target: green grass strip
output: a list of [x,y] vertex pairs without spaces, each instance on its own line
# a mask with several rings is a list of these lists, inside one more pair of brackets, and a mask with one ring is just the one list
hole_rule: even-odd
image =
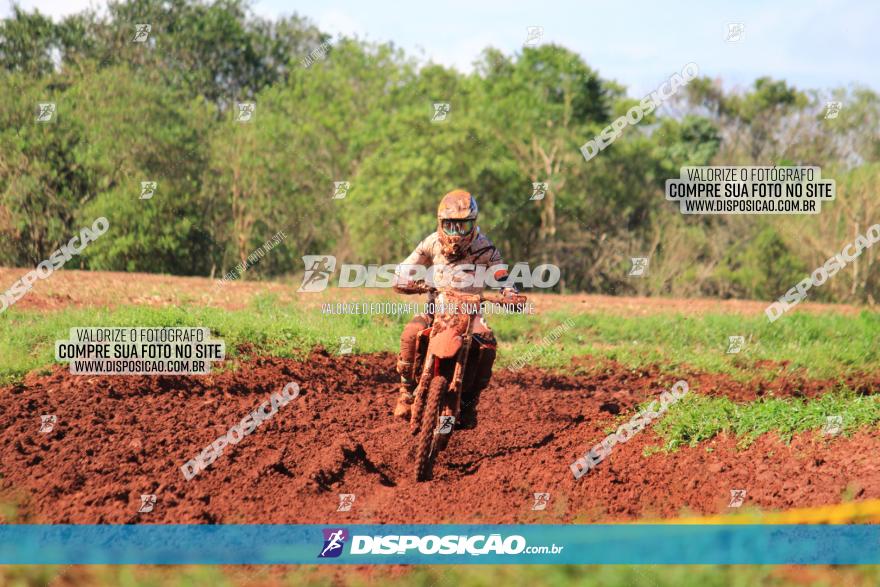
[[[539,315],[494,315],[486,317],[500,341],[499,366],[508,366],[527,356],[526,365],[571,370],[571,358],[589,355],[598,367],[604,359],[614,359],[631,368],[659,364],[664,372],[675,374],[686,366],[708,372],[726,373],[739,380],[776,375],[778,368],[757,366],[760,361],[790,361],[789,369],[801,369],[809,377],[840,378],[851,372],[876,371],[880,366],[880,314],[866,311],[857,316],[794,313],[770,325],[766,319],[727,315],[690,316],[673,313],[633,317],[556,312]],[[342,336],[356,336],[355,353],[397,352],[399,335],[410,315],[323,315],[318,307],[306,310],[293,304],[281,304],[274,295],[259,296],[248,308],[233,311],[196,305],[173,307],[122,306],[112,310],[97,308],[72,308],[55,312],[24,311],[12,308],[0,315],[0,385],[19,379],[27,372],[54,363],[54,341],[67,338],[70,327],[121,326],[204,326],[226,341],[228,356],[235,357],[239,345],[269,356],[302,357],[319,344],[336,353]],[[725,354],[730,335],[746,336],[746,345],[740,354]]]
[[667,413],[653,423],[652,429],[662,437],[663,445],[647,452],[673,451],[683,446],[694,446],[723,432],[737,437],[739,448],[748,448],[760,435],[774,432],[785,442],[789,442],[795,434],[812,430],[820,431],[825,427],[829,416],[842,416],[841,435],[849,435],[861,427],[875,425],[880,421],[880,396],[863,396],[848,390],[841,390],[812,399],[796,398],[769,398],[747,403],[735,403],[726,398],[708,397],[691,392],[670,408]]

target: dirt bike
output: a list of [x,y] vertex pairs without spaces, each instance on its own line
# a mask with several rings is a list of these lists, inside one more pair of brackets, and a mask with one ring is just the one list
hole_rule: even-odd
[[478,353],[472,353],[474,320],[479,319],[482,303],[488,302],[521,311],[527,299],[523,295],[469,294],[453,289],[437,290],[423,284],[412,284],[404,293],[438,293],[432,325],[418,333],[416,341],[416,358],[413,373],[421,373],[415,392],[410,421],[410,431],[416,437],[415,480],[422,481],[430,478],[434,460],[439,452],[447,446],[461,411],[462,392],[473,388],[477,368],[472,366],[478,359]]

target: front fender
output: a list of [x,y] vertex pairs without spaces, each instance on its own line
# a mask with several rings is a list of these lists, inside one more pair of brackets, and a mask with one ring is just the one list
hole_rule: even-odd
[[430,342],[429,347],[430,352],[436,357],[441,358],[450,358],[456,355],[463,343],[462,336],[456,333],[454,329],[449,328],[433,336]]

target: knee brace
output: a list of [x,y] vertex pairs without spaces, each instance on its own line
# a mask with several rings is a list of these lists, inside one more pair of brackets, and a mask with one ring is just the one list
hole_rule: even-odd
[[413,363],[402,360],[398,360],[396,368],[401,377],[401,383],[409,388],[414,388],[417,382],[412,378]]

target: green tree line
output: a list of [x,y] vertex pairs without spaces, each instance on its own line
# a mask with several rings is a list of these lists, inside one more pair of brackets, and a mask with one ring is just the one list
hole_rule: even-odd
[[[435,225],[436,204],[445,192],[462,186],[479,197],[482,227],[510,262],[557,263],[563,279],[557,290],[626,294],[776,298],[880,218],[880,97],[860,86],[827,90],[798,90],[782,80],[760,78],[747,88],[725,88],[721,81],[701,76],[588,162],[578,148],[637,102],[614,80],[602,78],[579,54],[557,45],[530,46],[510,55],[487,46],[469,73],[415,60],[393,45],[330,36],[299,15],[270,20],[257,17],[242,0],[129,0],[110,3],[105,13],[86,11],[58,20],[16,7],[0,28],[0,265],[31,267],[97,217],[107,216],[112,229],[67,266],[89,269],[221,276],[282,230],[287,238],[245,274],[246,278],[268,278],[302,272],[302,254],[335,254],[343,263],[399,262]],[[816,165],[837,182],[837,200],[825,204],[819,216],[684,216],[663,195],[665,179],[678,177],[681,165]],[[818,299],[873,303],[880,293],[878,252],[871,250],[811,295]],[[627,277],[631,257],[650,257],[648,276],[641,279]],[[36,121],[39,103],[56,104],[52,122]],[[838,117],[826,118],[824,105],[831,100],[844,104]],[[256,104],[248,122],[239,121],[239,103]],[[157,182],[153,198],[140,199],[143,181]],[[445,120],[434,120],[436,102],[451,105]],[[543,199],[532,199],[534,182],[549,184]],[[349,182],[345,198],[334,198],[335,182]],[[136,37],[138,23],[151,25],[145,40]]]

